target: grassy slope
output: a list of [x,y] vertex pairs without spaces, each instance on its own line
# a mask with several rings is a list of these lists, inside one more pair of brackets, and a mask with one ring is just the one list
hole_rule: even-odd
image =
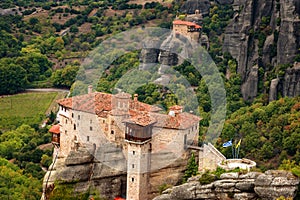
[[47,110],[51,104],[58,94],[57,92],[52,92],[48,93],[24,93],[0,98],[0,130],[13,129],[19,126],[24,123],[30,125],[37,124],[41,123],[41,121],[45,116]]

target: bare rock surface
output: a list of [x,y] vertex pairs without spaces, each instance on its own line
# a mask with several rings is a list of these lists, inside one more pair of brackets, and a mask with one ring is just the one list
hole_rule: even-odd
[[187,183],[169,189],[163,192],[163,195],[154,198],[154,200],[202,200],[256,200],[260,199],[265,200],[275,200],[281,196],[294,198],[296,194],[299,182],[299,178],[295,177],[292,173],[286,171],[276,170],[271,170],[264,173],[254,172],[250,172],[246,174],[232,173],[226,173],[221,175],[220,179],[209,184],[201,185],[199,181],[200,176],[190,178]]

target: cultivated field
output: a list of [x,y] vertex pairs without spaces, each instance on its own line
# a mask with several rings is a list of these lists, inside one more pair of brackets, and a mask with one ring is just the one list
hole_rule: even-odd
[[13,129],[23,124],[35,125],[39,125],[45,117],[46,112],[49,111],[49,108],[53,101],[58,98],[58,92],[41,93],[35,92],[33,93],[25,93],[14,95],[3,97],[0,98],[0,130],[6,130]]

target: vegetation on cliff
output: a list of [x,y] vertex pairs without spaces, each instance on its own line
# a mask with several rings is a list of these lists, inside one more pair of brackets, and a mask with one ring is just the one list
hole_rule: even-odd
[[[240,156],[249,158],[255,160],[262,169],[271,168],[277,168],[284,159],[290,159],[295,161],[299,164],[300,160],[300,125],[299,121],[300,115],[300,100],[299,96],[294,98],[282,98],[276,101],[271,102],[267,105],[257,102],[250,106],[243,107],[235,112],[226,120],[219,144],[221,146],[222,142],[233,139],[237,140],[242,139]],[[221,151],[229,158],[232,157],[231,152],[231,148],[224,148],[220,147]]]
[[[160,3],[154,2],[147,3],[143,6],[127,0],[111,1],[113,0],[95,1],[88,0],[76,1],[67,0],[63,1],[3,0],[0,4],[0,8],[7,9],[8,14],[1,10],[0,17],[0,78],[1,82],[0,95],[14,94],[22,91],[28,87],[53,87],[70,88],[75,79],[80,65],[89,52],[109,36],[134,27],[155,26],[170,28],[171,23],[183,1],[165,2]],[[287,70],[294,63],[287,63],[275,66],[261,64],[261,60],[264,56],[264,48],[267,38],[273,34],[275,43],[270,46],[270,59],[274,58],[278,53],[276,48],[279,32],[271,27],[272,20],[264,15],[256,28],[249,29],[249,36],[257,43],[258,65],[258,97],[252,102],[243,101],[241,89],[244,79],[238,71],[238,62],[227,52],[222,52],[222,46],[225,29],[234,15],[233,7],[229,5],[220,5],[213,2],[209,14],[203,18],[203,33],[208,36],[210,44],[209,52],[216,63],[224,81],[227,94],[227,117],[222,134],[217,142],[218,147],[229,159],[232,155],[231,148],[221,148],[222,143],[232,139],[242,138],[240,157],[247,157],[256,161],[261,169],[278,168],[288,169],[299,176],[300,150],[300,110],[299,97],[291,98],[284,98],[268,103],[268,94],[271,80],[277,77],[282,78]],[[27,98],[26,94],[21,96],[6,97],[0,100],[0,184],[9,183],[0,186],[0,199],[10,198],[15,199],[39,199],[41,192],[41,179],[44,173],[41,166],[48,167],[51,161],[51,151],[38,149],[39,145],[49,142],[50,136],[46,129],[39,129],[39,124],[44,117],[45,110],[53,99],[53,94],[47,94],[47,98],[35,96],[34,108],[32,108],[33,99]],[[195,90],[199,101],[199,110],[202,118],[199,139],[200,143],[204,141],[210,118],[211,102],[207,86],[201,76],[190,63],[185,62],[180,65],[172,67],[185,77]],[[112,93],[119,80],[129,70],[136,69],[139,65],[140,52],[132,52],[116,59],[98,82],[97,90]],[[139,100],[151,104],[159,104],[166,109],[170,106],[178,103],[177,97],[165,87],[155,84],[147,84],[136,89],[134,84],[129,89],[139,94]],[[190,162],[185,178],[195,174],[194,160]],[[58,200],[68,193],[68,188],[57,188]],[[139,81],[147,80],[149,74],[143,74]],[[276,18],[276,25],[277,29],[281,24],[281,18]],[[253,46],[247,50],[251,52],[256,51]],[[132,77],[124,77],[123,81],[129,81]],[[300,61],[298,54],[293,61]],[[276,9],[281,9],[277,0]]]

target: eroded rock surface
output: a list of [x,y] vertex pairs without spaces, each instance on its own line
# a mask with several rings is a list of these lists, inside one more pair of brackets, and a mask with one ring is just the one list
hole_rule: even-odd
[[290,173],[286,171],[271,170],[264,173],[254,172],[250,172],[246,174],[232,173],[226,173],[221,175],[220,179],[209,184],[201,185],[199,181],[200,176],[190,178],[187,183],[165,190],[161,196],[154,198],[154,200],[202,200],[241,200],[256,200],[260,199],[265,200],[275,200],[281,196],[287,197],[295,197],[299,183],[299,179]]

